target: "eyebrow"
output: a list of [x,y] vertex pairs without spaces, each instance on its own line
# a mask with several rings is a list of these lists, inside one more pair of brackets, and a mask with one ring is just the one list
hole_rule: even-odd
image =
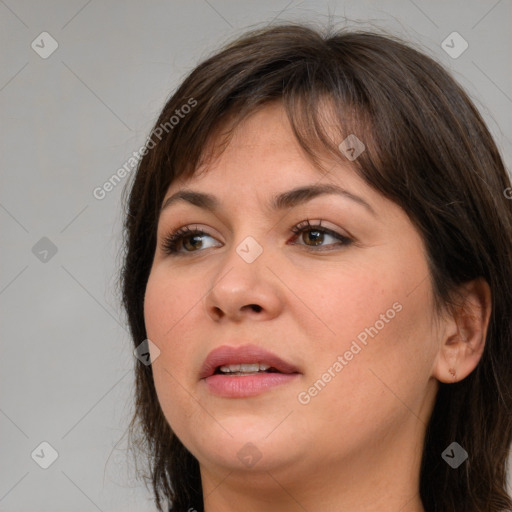
[[[270,202],[268,207],[270,211],[279,211],[291,208],[309,201],[321,195],[335,194],[351,200],[366,208],[371,214],[376,215],[374,209],[362,198],[334,184],[320,184],[300,187],[281,193],[274,197]],[[213,195],[188,189],[184,189],[177,192],[164,201],[161,212],[177,202],[182,201],[187,202],[198,207],[215,212],[221,209],[221,202]]]

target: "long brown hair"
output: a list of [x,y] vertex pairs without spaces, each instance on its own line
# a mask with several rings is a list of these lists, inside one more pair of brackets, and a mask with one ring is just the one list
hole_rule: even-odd
[[[160,205],[172,181],[192,175],[203,160],[214,133],[228,122],[231,130],[250,113],[273,100],[283,103],[298,141],[313,160],[325,153],[346,162],[332,138],[332,121],[327,128],[324,115],[326,102],[342,138],[354,133],[367,147],[354,164],[356,171],[371,186],[405,210],[425,242],[432,283],[438,305],[452,306],[455,286],[481,276],[488,282],[492,295],[492,311],[483,356],[473,373],[456,384],[441,383],[426,434],[420,476],[420,495],[426,511],[495,512],[512,508],[512,502],[506,490],[506,462],[512,434],[512,202],[504,196],[511,183],[497,148],[477,109],[455,80],[434,60],[394,37],[371,32],[344,30],[325,34],[304,25],[285,24],[248,33],[196,67],[167,102],[151,134],[152,145],[140,161],[128,196],[125,226],[126,243],[121,278],[123,298],[135,347],[146,339],[143,300],[156,245],[156,234]],[[162,511],[163,499],[176,510],[204,510],[198,462],[181,443],[166,421],[156,395],[151,366],[136,362],[136,410],[129,429],[133,444],[147,456],[156,505]],[[453,470],[440,455],[455,440],[470,454],[467,462]]]

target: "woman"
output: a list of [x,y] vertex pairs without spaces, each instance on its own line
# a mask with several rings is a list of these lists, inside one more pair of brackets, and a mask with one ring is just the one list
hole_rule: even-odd
[[511,351],[512,209],[506,193],[511,184],[495,144],[473,104],[448,73],[428,57],[393,38],[372,33],[345,31],[325,36],[305,26],[285,25],[249,33],[195,68],[163,108],[131,186],[126,219],[127,248],[122,276],[125,306],[136,350],[151,354],[136,367],[137,409],[131,425],[133,438],[139,428],[148,454],[155,499],[158,509],[222,511],[503,511],[512,506],[506,487],[506,462],[511,439],[512,356]]

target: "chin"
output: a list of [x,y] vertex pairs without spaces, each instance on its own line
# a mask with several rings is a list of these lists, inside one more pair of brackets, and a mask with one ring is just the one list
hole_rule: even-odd
[[289,451],[293,448],[291,444],[278,446],[273,443],[272,444],[263,442],[252,443],[247,441],[243,443],[236,441],[221,448],[218,445],[214,446],[203,447],[198,459],[200,463],[206,462],[210,465],[224,468],[230,471],[258,473],[277,470],[293,463],[293,459],[300,459]]
[[236,425],[231,421],[230,427],[226,427],[227,423],[223,421],[223,426],[229,431],[230,435],[217,424],[212,431],[203,430],[201,439],[185,440],[187,448],[198,459],[200,463],[209,466],[220,466],[233,471],[269,471],[293,463],[293,459],[300,460],[298,446],[291,433],[281,427],[281,432],[277,430],[268,435],[271,430],[266,422],[264,430],[261,424],[238,419]]

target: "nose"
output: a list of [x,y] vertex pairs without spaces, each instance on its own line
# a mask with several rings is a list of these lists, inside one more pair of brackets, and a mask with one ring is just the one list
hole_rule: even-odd
[[209,291],[203,301],[206,312],[215,322],[228,321],[241,322],[245,319],[262,320],[269,320],[278,316],[283,307],[282,292],[275,270],[270,270],[267,264],[270,258],[266,257],[265,251],[253,261],[243,258],[233,247],[213,273]]

